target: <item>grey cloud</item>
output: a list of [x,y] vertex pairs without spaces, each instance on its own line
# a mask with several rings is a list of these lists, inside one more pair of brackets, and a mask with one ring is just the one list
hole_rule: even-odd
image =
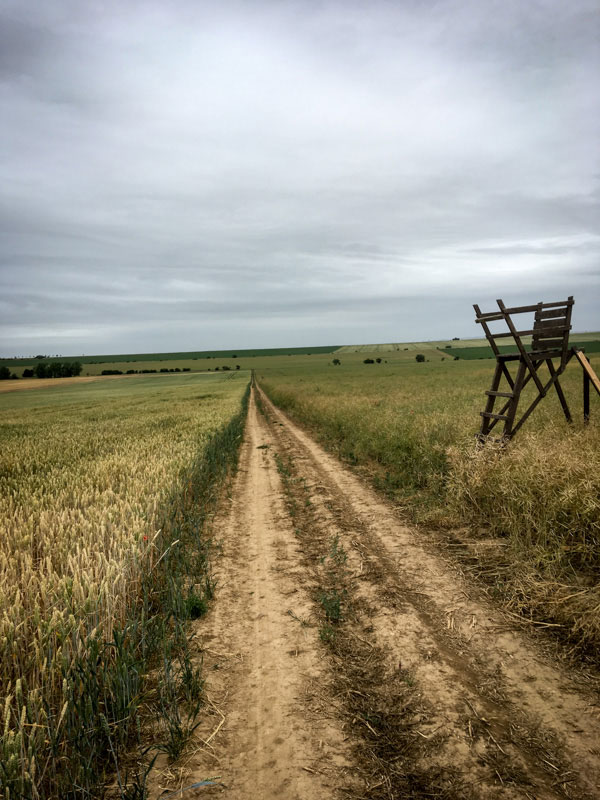
[[[582,328],[597,328],[599,212],[599,97],[593,77],[600,65],[594,26],[595,3],[583,0],[575,5],[550,0],[534,3],[463,0],[423,3],[359,2],[164,3],[111,2],[95,5],[53,0],[43,5],[0,1],[0,113],[7,122],[0,131],[0,295],[2,352],[56,349],[47,340],[90,351],[139,350],[150,341],[166,348],[285,344],[434,337],[470,325],[472,294],[498,296],[506,274],[520,303],[540,291],[586,295],[575,311]],[[430,330],[432,314],[448,298],[451,310]]]

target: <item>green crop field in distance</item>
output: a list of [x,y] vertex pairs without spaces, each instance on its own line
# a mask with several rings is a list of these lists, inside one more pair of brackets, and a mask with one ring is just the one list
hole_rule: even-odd
[[78,361],[85,365],[101,364],[108,369],[108,365],[119,364],[131,364],[146,362],[160,363],[165,366],[164,362],[175,362],[188,364],[193,361],[215,359],[219,362],[230,359],[234,356],[238,358],[251,358],[268,356],[313,354],[334,352],[340,346],[336,345],[326,345],[326,346],[286,348],[267,348],[215,350],[162,353],[87,355],[64,356],[60,355],[44,357],[43,359],[31,358],[0,359],[0,366],[6,365],[12,369],[16,367],[29,367],[34,366],[41,361],[56,361],[69,362]]
[[[485,346],[456,348],[454,353],[455,348],[437,348],[440,353],[458,356],[461,359],[469,360],[482,359],[493,359],[495,356],[490,346],[486,344]],[[588,354],[596,353],[600,352],[600,340],[582,340],[578,338],[570,340],[570,346],[582,349]],[[501,354],[515,353],[518,350],[514,344],[512,345],[503,345],[498,348]],[[530,343],[525,341],[526,346]],[[528,351],[531,348],[527,347]]]

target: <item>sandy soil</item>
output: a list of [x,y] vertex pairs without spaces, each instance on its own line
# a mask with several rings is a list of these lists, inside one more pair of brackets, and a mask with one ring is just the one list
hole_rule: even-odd
[[[198,736],[196,749],[178,770],[163,769],[150,797],[213,777],[217,785],[188,790],[177,797],[192,798],[220,793],[230,798],[472,798],[600,798],[600,704],[587,684],[555,661],[463,576],[458,565],[440,555],[426,535],[407,526],[391,507],[254,389],[239,469],[227,512],[215,523],[223,547],[216,568],[219,583],[213,611],[197,626],[211,711]],[[347,612],[331,642],[326,642],[318,587],[330,586],[336,562]],[[266,413],[258,413],[256,395]]]
[[92,382],[109,377],[121,377],[119,376],[91,376],[87,377],[55,378],[44,379],[28,378],[16,380],[8,380],[0,382],[0,393],[43,388],[49,388],[59,386],[63,386],[75,383],[85,383]]

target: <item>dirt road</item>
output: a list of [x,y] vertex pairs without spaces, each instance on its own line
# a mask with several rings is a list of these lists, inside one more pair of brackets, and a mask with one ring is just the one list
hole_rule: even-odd
[[227,510],[215,524],[221,550],[216,569],[218,584],[215,607],[198,626],[210,712],[198,733],[196,749],[177,771],[164,771],[154,793],[211,779],[214,785],[193,788],[178,796],[189,798],[219,795],[234,799],[399,798],[600,798],[600,710],[597,697],[528,639],[463,576],[458,566],[443,558],[422,533],[406,526],[393,509],[289,420],[256,388],[253,392],[240,464]]

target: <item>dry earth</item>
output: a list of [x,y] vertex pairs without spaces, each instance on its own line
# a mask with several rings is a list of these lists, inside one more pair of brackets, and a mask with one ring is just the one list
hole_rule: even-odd
[[462,573],[458,564],[440,555],[426,535],[405,525],[394,509],[288,419],[254,387],[239,468],[226,509],[214,523],[221,546],[215,567],[218,583],[216,603],[196,632],[203,660],[209,711],[189,752],[175,769],[162,765],[153,781],[150,797],[200,798],[219,794],[231,799],[344,798],[571,798],[581,800],[600,797],[600,704],[588,685],[541,649],[538,643],[519,630]]

